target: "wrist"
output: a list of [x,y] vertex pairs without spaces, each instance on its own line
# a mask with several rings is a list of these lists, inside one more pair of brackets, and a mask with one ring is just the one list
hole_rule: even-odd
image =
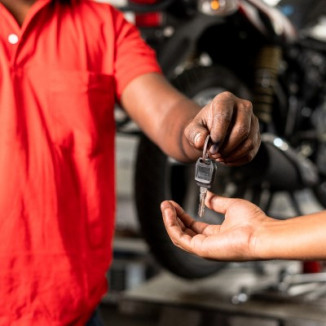
[[278,230],[282,228],[283,220],[277,220],[269,217],[266,221],[257,228],[252,238],[252,248],[253,258],[256,260],[264,260],[275,259],[280,258],[279,245],[278,234],[279,234]]

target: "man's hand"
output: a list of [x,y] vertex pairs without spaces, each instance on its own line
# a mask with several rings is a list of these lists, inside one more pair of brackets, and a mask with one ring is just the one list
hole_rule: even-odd
[[255,233],[257,229],[264,227],[275,221],[266,216],[262,210],[253,204],[245,200],[225,198],[208,193],[206,200],[207,207],[225,215],[225,221],[220,225],[210,225],[203,222],[194,220],[176,203],[172,201],[164,201],[161,205],[161,209],[165,226],[168,233],[174,244],[182,249],[205,258],[227,261],[241,261],[258,259],[255,246],[256,242]]
[[224,92],[216,96],[211,103],[202,108],[196,103],[182,94],[168,83],[164,77],[158,74],[150,73],[136,78],[128,84],[121,97],[122,104],[131,118],[135,121],[148,137],[152,140],[168,155],[182,162],[191,162],[196,160],[202,153],[206,136],[210,134],[213,144],[210,148],[210,157],[231,166],[248,163],[256,154],[260,145],[260,137],[258,120],[253,113],[251,102],[237,97],[229,92]]
[[198,113],[185,129],[185,134],[188,140],[195,148],[202,149],[207,135],[210,134],[212,145],[209,151],[211,158],[224,163],[230,166],[237,165],[241,165],[247,163],[253,159],[257,152],[260,144],[260,140],[259,125],[257,117],[253,114],[253,110],[251,102],[247,100],[241,99],[229,92],[223,92],[218,95]]

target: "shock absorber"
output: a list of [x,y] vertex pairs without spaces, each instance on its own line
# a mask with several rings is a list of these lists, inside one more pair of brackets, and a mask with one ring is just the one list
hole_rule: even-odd
[[281,57],[282,52],[280,47],[272,45],[270,45],[262,48],[259,52],[257,57],[255,78],[254,95],[253,103],[254,105],[254,112],[261,122],[268,124],[272,121],[272,112],[275,90],[275,86],[277,82],[277,75],[280,67]]

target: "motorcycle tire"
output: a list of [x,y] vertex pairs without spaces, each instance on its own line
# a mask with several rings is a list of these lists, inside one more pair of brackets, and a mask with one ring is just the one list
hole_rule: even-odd
[[[225,262],[207,260],[188,253],[180,249],[173,244],[168,236],[163,223],[160,208],[160,204],[163,200],[172,199],[179,203],[187,212],[192,211],[196,213],[198,205],[198,188],[191,173],[194,169],[194,164],[181,164],[170,159],[154,144],[146,136],[142,135],[138,145],[136,160],[134,187],[136,210],[142,234],[157,262],[173,274],[186,279],[197,279],[207,277],[219,271],[226,266]],[[186,71],[177,77],[173,83],[178,89],[189,97],[198,100],[198,94],[208,95],[210,89],[215,94],[227,90],[239,96],[248,96],[248,91],[240,81],[228,70],[221,67],[215,66],[213,67],[196,67]],[[212,223],[220,224],[223,217],[215,215]],[[186,198],[188,192],[192,193],[190,201],[191,208],[187,207]],[[198,103],[202,106],[208,103]]]

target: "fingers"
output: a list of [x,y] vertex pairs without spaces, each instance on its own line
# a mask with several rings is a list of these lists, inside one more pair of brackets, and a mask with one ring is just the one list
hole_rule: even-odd
[[[250,162],[256,155],[260,145],[261,141],[259,130],[259,124],[258,120],[255,116],[251,116],[251,128],[248,137],[243,140],[238,146],[232,149],[233,146],[237,141],[234,140],[234,143],[232,143],[233,140],[229,140],[226,145],[221,151],[221,155],[223,155],[223,159],[224,163],[230,166],[237,165],[241,165]],[[228,146],[230,142],[232,145]]]
[[211,103],[204,107],[187,127],[185,130],[185,134],[191,144],[198,149],[202,149],[207,135],[210,135],[212,144],[209,149],[209,153],[212,158],[230,165],[239,165],[250,162],[256,154],[260,145],[259,124],[257,117],[253,113],[252,102],[237,97],[229,92],[223,92],[216,96]]
[[208,129],[205,127],[205,123],[198,114],[186,128],[185,130],[185,134],[190,144],[196,148],[197,149],[202,149],[204,145],[205,141],[206,138],[209,133]]
[[[172,241],[176,244],[176,242],[180,243],[181,239],[187,243],[189,241],[194,237],[200,235],[206,236],[218,231],[220,227],[219,225],[209,225],[205,223],[195,220],[188,215],[178,204],[173,201],[165,201],[161,203],[161,210],[163,218],[164,223],[167,231]],[[190,246],[190,242],[188,245]]]
[[[209,226],[208,224],[195,220],[184,211],[181,206],[173,201],[165,201],[161,203],[161,209],[164,220],[168,226],[176,223],[176,221],[180,221],[183,225],[179,225],[183,232],[192,235],[201,233],[205,234],[206,230]],[[169,211],[172,210],[172,212]]]
[[167,201],[161,202],[161,208],[164,224],[169,236],[174,244],[179,247],[187,251],[192,252],[191,245],[191,241],[194,235],[189,234],[182,229],[178,221],[177,216],[177,210],[181,211],[177,204]]
[[241,143],[248,138],[251,130],[252,118],[252,106],[251,102],[245,100],[241,100],[235,97],[235,99],[233,103],[234,107],[235,107],[233,111],[234,113],[232,117],[233,118],[232,123],[232,127],[225,131],[229,131],[227,138],[227,143],[223,143],[223,150],[225,156],[232,150],[231,146],[227,145],[231,143],[233,148],[238,146]]
[[211,140],[215,146],[213,148],[217,151],[218,147],[222,144],[229,128],[229,126],[232,120],[235,97],[232,93],[224,92],[214,98],[214,100],[202,109],[187,127],[185,130],[185,134],[189,142],[198,149],[202,148],[208,133],[211,137]]
[[[227,97],[230,104],[226,105],[224,100],[218,103],[222,106],[224,110],[229,110],[232,114],[232,118],[228,117],[227,121],[224,121],[223,127],[218,126],[218,123],[222,124],[222,121],[214,121],[210,131],[212,136],[216,132],[224,132],[224,138],[218,150],[218,155],[212,155],[212,158],[222,158],[219,160],[226,164],[231,165],[241,165],[247,163],[253,159],[257,152],[260,144],[259,123],[257,117],[254,116],[251,102],[246,100],[240,99],[233,95],[227,93],[225,97]],[[234,105],[231,110],[230,105]]]
[[206,116],[207,122],[206,122],[210,132],[211,141],[219,147],[223,145],[225,139],[230,130],[234,118],[235,112],[235,103],[236,97],[232,94],[228,92],[224,92],[215,97],[209,105],[208,111]]
[[238,199],[229,198],[215,195],[215,194],[209,191],[208,191],[206,196],[205,203],[208,208],[213,210],[218,213],[225,215],[230,206]]
[[234,198],[229,198],[216,195],[208,191],[206,198],[205,203],[208,208],[213,210],[224,215],[229,219],[241,221],[253,219],[257,220],[257,218],[261,219],[266,217],[265,213],[256,205],[244,199]]
[[251,138],[254,134],[259,132],[259,127],[258,120],[252,113],[252,105],[246,105],[251,102],[244,101],[245,103],[242,102],[237,105],[237,109],[234,114],[233,119],[232,128],[230,128],[229,133],[226,138],[221,149],[223,153],[223,156],[227,157],[234,149],[247,140]]
[[194,221],[179,205],[172,201],[165,201],[161,205],[164,223],[169,236],[174,244],[180,248],[203,257],[222,260],[252,260],[255,255],[255,242],[254,238],[255,228],[266,221],[266,216],[259,207],[243,199],[237,199],[218,196],[208,191],[206,199],[206,203],[207,207],[217,212],[224,214],[225,218],[222,225],[208,225],[204,223]]
[[[216,229],[215,233],[219,231],[219,226],[211,226],[194,220],[187,214],[183,210],[179,205],[172,201],[164,201],[161,205],[161,209],[165,226],[169,236],[173,243],[178,247],[188,252],[196,254],[203,257],[209,257],[210,247],[204,244],[209,236],[215,232],[209,228]],[[184,225],[186,229],[182,229]]]

